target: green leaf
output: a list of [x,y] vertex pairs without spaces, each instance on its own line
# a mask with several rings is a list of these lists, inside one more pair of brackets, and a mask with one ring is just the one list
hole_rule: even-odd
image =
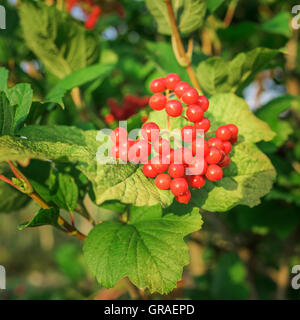
[[299,98],[289,95],[285,95],[278,98],[272,100],[268,103],[260,108],[256,113],[259,118],[267,122],[271,128],[278,135],[271,141],[276,147],[280,147],[288,138],[293,131],[293,129],[289,122],[280,119],[280,115],[285,111],[291,108],[294,103],[300,103]]
[[79,192],[78,189],[77,185],[75,182],[74,178],[70,175],[65,173],[61,173],[59,172],[57,177],[58,183],[57,190],[55,194],[52,198],[53,201],[60,207],[70,212],[74,211],[77,205]]
[[261,29],[266,32],[274,34],[282,35],[288,38],[292,35],[292,32],[290,26],[291,15],[287,12],[280,12],[274,17],[270,20],[265,22],[261,25]]
[[206,0],[207,9],[212,13],[225,1],[223,0]]
[[[206,11],[206,4],[204,0],[172,0],[173,9],[177,22],[180,31],[184,34],[188,34],[200,28],[204,22],[204,18]],[[158,0],[146,0],[146,4],[149,10],[154,17],[158,25],[158,31],[163,34],[170,35],[172,34],[172,31],[166,5],[164,1]]]
[[256,74],[263,70],[267,66],[271,59],[277,55],[280,51],[264,48],[257,48],[253,50],[245,53],[238,54],[233,60],[229,62],[220,57],[216,57],[210,58],[200,63],[197,69],[197,75],[202,89],[207,93],[211,95],[216,93],[235,92],[243,87],[247,84],[254,78]]
[[229,167],[224,170],[223,179],[215,183],[207,181],[203,189],[192,191],[193,200],[198,206],[206,210],[214,212],[225,212],[238,205],[246,205],[250,207],[254,207],[260,203],[260,198],[269,192],[272,186],[276,176],[276,172],[271,162],[255,145],[244,142],[234,146],[234,150],[231,156],[231,163]]
[[58,224],[59,210],[56,208],[51,208],[49,209],[40,209],[34,217],[33,217],[31,221],[22,223],[18,227],[19,230],[23,230],[29,227],[38,227],[47,225],[58,226],[60,226]]
[[107,64],[101,64],[103,63],[90,66],[86,67],[80,70],[75,71],[58,82],[56,86],[48,93],[45,99],[44,103],[50,102],[54,102],[59,104],[63,107],[63,97],[65,96],[66,92],[74,88],[74,87],[78,87],[84,84],[97,79],[98,81],[102,79],[103,81],[111,73],[113,69],[113,65]]
[[9,100],[11,106],[15,108],[14,123],[14,130],[18,130],[24,122],[26,119],[29,113],[32,101],[33,93],[33,92],[30,85],[28,84],[22,83],[16,85],[10,89],[7,90],[7,96]]
[[[253,144],[262,140],[269,141],[273,139],[275,135],[266,123],[257,118],[250,110],[246,102],[233,94],[217,94],[210,99],[210,106],[205,115],[211,120],[211,131],[215,131],[218,126],[232,123],[238,126],[239,130],[239,142],[234,146],[231,155],[231,165],[224,170],[224,179],[215,183],[207,181],[204,187],[199,190],[192,191],[192,200],[198,206],[208,211],[219,212],[227,211],[234,206],[242,204],[252,207],[260,203],[260,198],[269,192],[274,180],[276,173],[274,167],[268,158]],[[150,112],[149,121],[154,121],[162,128],[166,128],[166,114],[164,111]],[[187,124],[186,120],[178,117],[174,122],[174,128],[180,128]]]
[[121,279],[127,276],[138,287],[143,289],[148,288],[151,293],[158,292],[162,294],[170,292],[175,287],[177,282],[181,279],[183,267],[189,263],[188,249],[183,240],[184,236],[201,228],[202,224],[202,220],[197,208],[188,214],[181,216],[170,213],[163,215],[160,205],[155,207],[137,208],[133,208],[130,213],[130,220],[128,224],[124,224],[120,222],[104,222],[94,228],[89,234],[84,244],[83,250],[85,259],[88,266],[101,285],[108,288],[112,287]]
[[72,71],[81,69],[94,62],[99,58],[99,40],[93,34],[88,32],[64,12],[57,10],[55,6],[49,6],[40,1],[36,2],[29,0],[24,0],[21,5],[19,11],[20,18],[23,31],[23,35],[28,46],[43,63],[48,70],[57,77],[61,79],[72,73]]
[[0,92],[2,91],[6,92],[7,89],[8,75],[9,74],[7,69],[2,67],[0,69]]
[[3,135],[9,135],[13,134],[15,109],[12,107],[10,105],[5,93],[1,91],[0,96],[0,136]]
[[183,81],[189,81],[188,77],[185,70],[179,65],[175,57],[171,44],[164,42],[147,42],[146,46],[147,50],[147,55],[149,59],[153,62],[156,68],[161,75],[161,76],[165,76],[170,73],[175,73],[179,75]]
[[12,137],[10,136],[0,137],[0,150],[3,151],[0,155],[0,161],[21,159],[28,158],[46,160],[54,160],[77,163],[77,168],[82,171],[91,182],[96,199],[97,204],[101,204],[109,200],[118,200],[123,203],[140,206],[161,204],[164,208],[172,203],[173,197],[170,191],[159,190],[154,184],[153,179],[149,179],[144,176],[140,167],[130,164],[117,164],[103,165],[98,163],[96,159],[97,149],[102,143],[96,140],[97,131],[83,131],[75,127],[57,126],[28,126],[19,131],[22,137]]

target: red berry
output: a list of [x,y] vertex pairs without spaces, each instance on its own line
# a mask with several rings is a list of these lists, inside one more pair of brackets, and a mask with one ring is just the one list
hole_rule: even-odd
[[179,81],[181,82],[177,83],[174,89],[175,93],[179,99],[180,98],[181,98],[185,91],[191,88],[189,84],[187,82]]
[[231,131],[232,137],[236,137],[238,134],[238,127],[236,125],[232,124],[229,124],[225,126]]
[[113,143],[116,143],[114,144],[119,145],[120,142],[122,142],[126,141],[128,137],[128,133],[127,130],[121,127],[117,127],[119,128],[114,129],[110,135],[110,137]]
[[203,187],[205,183],[205,177],[201,175],[194,175],[190,176],[187,176],[188,182],[190,186],[194,188],[199,189]]
[[193,141],[196,137],[195,131],[193,126],[184,126],[181,130],[181,136],[183,141],[189,143]]
[[180,116],[182,113],[183,108],[181,103],[179,101],[175,100],[169,100],[166,104],[166,111],[169,116],[176,117]]
[[184,148],[180,148],[174,151],[174,163],[177,164],[192,164],[194,159],[192,154],[192,150],[191,150],[187,148],[183,147]]
[[224,158],[221,162],[220,161],[218,165],[223,168],[227,167],[229,166],[231,161],[229,156],[227,155],[226,154]]
[[204,112],[208,110],[209,106],[209,100],[204,96],[199,96],[198,101],[197,99],[197,104],[202,108]]
[[188,191],[188,184],[185,178],[175,178],[175,179],[171,181],[170,188],[173,194],[176,196],[182,195]]
[[216,131],[216,138],[217,138],[223,141],[227,141],[231,138],[232,134],[230,129],[228,127],[224,126],[220,126]]
[[155,171],[157,171],[157,173],[161,173],[165,172],[168,168],[169,166],[168,159],[164,158],[166,157],[158,156],[156,156],[151,159],[151,163]]
[[204,130],[202,131],[207,132],[210,128],[210,120],[206,118],[203,118],[203,120],[199,122],[195,123],[195,128],[198,130]]
[[109,114],[105,115],[105,119],[104,117],[106,123],[109,124],[113,123],[115,121],[115,117],[111,114]]
[[190,105],[187,110],[186,113],[188,120],[192,122],[199,122],[203,119],[204,115],[204,112],[201,107],[195,104],[196,105]]
[[146,163],[148,160],[148,156],[150,155],[151,151],[151,145],[145,140],[142,139],[135,142],[135,144],[129,148],[128,154],[128,158],[130,162],[141,163]]
[[143,167],[143,172],[145,176],[150,178],[154,178],[158,173],[153,167],[152,164],[144,164]]
[[157,93],[150,97],[149,103],[150,107],[154,110],[158,110],[156,111],[163,110],[165,108],[167,101],[167,100],[166,96],[160,93]]
[[165,79],[166,88],[170,90],[174,90],[176,85],[176,84],[180,82],[180,78],[177,74],[173,73],[172,73],[168,75],[167,76]]
[[167,163],[171,164],[169,163],[174,163],[174,149],[171,148],[169,153],[166,153],[164,156],[167,162]]
[[182,99],[185,104],[191,105],[196,103],[199,97],[199,95],[196,89],[192,88],[185,91],[182,96]]
[[164,155],[169,153],[170,151],[170,142],[167,140],[162,138],[158,138],[160,139],[155,140],[153,144],[153,147],[156,152]]
[[191,194],[189,190],[187,190],[187,192],[181,195],[175,197],[176,200],[180,203],[188,204],[191,198]]
[[217,165],[213,164],[214,165],[209,165],[207,169],[206,174],[205,174],[207,179],[211,181],[217,181],[223,178],[223,172],[221,167]]
[[221,150],[224,150],[224,144],[221,139],[216,138],[212,137],[214,138],[210,138],[208,141],[209,148],[210,147],[215,147]]
[[170,188],[171,180],[170,176],[169,175],[165,173],[161,173],[155,178],[154,182],[158,189],[163,190],[168,190]]
[[207,156],[209,152],[209,148],[208,143],[204,138],[197,138],[193,140],[192,145],[192,152],[195,157],[195,155],[198,157],[205,157]]
[[185,168],[183,164],[170,164],[168,171],[169,175],[173,178],[178,178],[183,177],[185,172]]
[[238,136],[234,136],[228,141],[232,144],[235,144],[238,140]]
[[208,164],[216,164],[222,160],[222,155],[221,150],[215,147],[210,147],[209,152],[210,153],[206,156],[206,160]]
[[232,144],[228,141],[224,141],[223,143],[224,149],[225,154],[229,154],[231,152],[232,148]]
[[148,122],[142,126],[141,133],[144,138],[145,139],[149,141],[154,141],[158,139],[160,134],[160,130],[158,125],[156,123],[152,122]]
[[207,161],[202,158],[194,158],[193,162],[188,166],[187,173],[189,175],[201,175],[205,174],[205,173],[207,169]]
[[158,93],[162,92],[166,89],[165,84],[165,79],[163,78],[159,78],[154,80],[150,83],[150,90],[154,93]]

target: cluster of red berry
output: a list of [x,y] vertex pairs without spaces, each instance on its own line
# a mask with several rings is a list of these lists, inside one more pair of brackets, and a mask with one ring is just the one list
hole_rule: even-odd
[[[188,203],[191,197],[189,186],[198,189],[203,187],[206,179],[213,181],[217,181],[223,178],[223,168],[229,166],[230,162],[229,154],[232,149],[232,144],[236,143],[238,138],[238,128],[233,124],[221,126],[214,132],[215,138],[211,133],[207,133],[210,127],[210,121],[203,116],[209,107],[209,101],[206,97],[202,96],[186,82],[182,82],[179,76],[175,74],[170,74],[165,78],[154,79],[149,86],[154,95],[149,100],[150,107],[155,110],[165,110],[169,117],[182,117],[193,123],[183,127],[180,131],[182,140],[186,145],[177,149],[172,148],[170,141],[161,137],[162,131],[156,123],[148,122],[142,126],[140,136],[136,141],[128,138],[128,132],[123,128],[116,128],[110,136],[114,144],[111,150],[111,155],[124,161],[143,164],[143,172],[146,177],[155,178],[155,185],[162,190],[170,190],[175,195],[177,202]],[[157,155],[149,159],[153,150]],[[179,142],[173,139],[173,148]],[[186,116],[181,114],[185,111]]]
[[108,99],[107,103],[110,109],[110,113],[109,114],[105,116],[105,121],[109,124],[116,120],[126,120],[130,117],[135,114],[140,110],[144,108],[148,105],[149,101],[149,97],[145,96],[146,97],[141,97],[133,95],[126,95],[121,103],[119,104],[116,99],[112,98]]
[[125,13],[124,12],[123,6],[119,2],[115,2],[103,3],[102,7],[96,4],[94,0],[66,0],[67,4],[67,8],[66,8],[69,12],[76,6],[80,6],[86,15],[85,26],[88,29],[93,29],[95,26],[99,18],[103,11],[103,6],[104,6],[105,13],[106,12],[114,11],[118,13],[120,17],[124,17]]

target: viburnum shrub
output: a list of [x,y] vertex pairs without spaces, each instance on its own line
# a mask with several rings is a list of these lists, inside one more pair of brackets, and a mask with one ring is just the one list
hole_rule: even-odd
[[114,144],[111,149],[111,155],[115,158],[136,163],[143,163],[143,174],[149,178],[155,178],[155,184],[158,189],[165,190],[170,189],[179,203],[188,203],[192,197],[189,187],[199,189],[205,185],[205,180],[218,181],[223,178],[223,170],[231,164],[229,155],[232,150],[232,145],[238,141],[238,127],[233,124],[219,126],[214,132],[209,131],[210,121],[204,116],[209,107],[209,100],[204,96],[200,96],[197,91],[186,82],[181,81],[179,75],[172,73],[163,78],[154,79],[150,84],[150,90],[154,93],[149,100],[150,107],[156,111],[165,110],[169,121],[169,117],[182,117],[191,123],[180,128],[181,140],[187,144],[183,147],[179,141],[175,140],[173,149],[170,142],[161,136],[161,128],[154,122],[147,122],[142,126],[140,135],[137,140],[128,139],[128,132],[122,128],[115,128],[110,137]]
[[[79,5],[89,17],[86,28],[67,11],[60,1],[47,1],[23,0],[11,9],[19,13],[12,31],[15,38],[10,42],[4,37],[1,50],[12,50],[1,55],[0,83],[0,207],[4,212],[17,211],[33,200],[39,209],[33,214],[34,206],[27,207],[28,218],[19,226],[20,230],[49,225],[82,241],[84,262],[102,287],[126,286],[128,291],[167,294],[183,279],[183,268],[190,263],[187,241],[201,241],[202,216],[218,218],[218,213],[227,212],[236,207],[255,207],[271,189],[276,173],[272,163],[262,150],[270,149],[276,163],[276,149],[289,134],[276,136],[267,123],[256,116],[242,96],[243,89],[255,78],[260,70],[265,70],[279,51],[263,48],[241,53],[230,62],[221,57],[207,57],[218,48],[207,49],[206,37],[215,5],[208,6],[206,1],[176,1],[166,0],[124,1],[130,8],[128,17],[120,22],[117,15],[106,18],[94,28],[99,13],[111,13],[116,1],[69,1],[69,10]],[[288,126],[283,120],[278,127],[277,120],[284,110],[280,100],[276,106],[276,112],[269,108],[261,117],[273,119],[269,122],[274,129]],[[160,37],[155,36],[153,21],[145,13],[147,8],[155,19]],[[252,229],[266,232],[259,222]],[[216,267],[217,279],[224,269]],[[22,46],[20,54],[14,57],[19,51],[15,46]],[[292,176],[281,183],[286,184]],[[125,97],[118,103],[119,96]],[[24,68],[24,60],[29,68]]]

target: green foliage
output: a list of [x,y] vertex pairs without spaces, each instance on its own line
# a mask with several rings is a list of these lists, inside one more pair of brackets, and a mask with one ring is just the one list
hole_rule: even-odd
[[273,18],[263,23],[261,27],[263,31],[270,33],[278,34],[287,37],[287,38],[291,36],[292,32],[290,28],[290,21],[291,15],[287,12],[282,12],[278,14]]
[[170,212],[164,215],[160,206],[154,207],[133,207],[129,213],[129,223],[125,224],[118,222],[104,222],[93,229],[84,244],[84,255],[88,265],[92,272],[103,286],[108,287],[113,287],[117,281],[126,276],[138,287],[143,289],[148,288],[150,292],[155,292],[166,293],[173,289],[181,278],[183,266],[188,265],[188,251],[183,239],[184,236],[201,228],[202,220],[197,209],[195,209],[191,212],[182,216],[177,215]]
[[[203,24],[204,18],[206,11],[206,4],[204,0],[194,0],[178,1],[172,0],[173,9],[176,17],[177,17],[179,30],[184,34],[188,34],[200,28]],[[172,34],[172,31],[166,5],[164,1],[156,0],[146,0],[146,4],[149,10],[154,17],[158,26],[158,31],[163,34],[170,35]]]
[[239,53],[234,59],[229,62],[220,57],[216,57],[210,58],[200,63],[197,69],[197,75],[201,85],[205,92],[211,95],[213,94],[227,92],[235,92],[242,88],[252,80],[253,80],[256,74],[268,66],[270,60],[278,54],[279,50],[272,50],[265,48],[257,48],[251,51]]
[[29,222],[25,222],[18,226],[18,229],[21,230],[28,228],[38,227],[46,225],[50,225],[58,227],[58,223],[59,211],[57,208],[52,208],[48,209],[40,209],[36,214]]
[[96,38],[93,34],[89,33],[64,13],[60,12],[53,6],[48,6],[41,1],[37,2],[30,0],[23,1],[19,11],[24,38],[28,46],[43,63],[50,72],[58,78],[63,79],[73,71],[81,69],[97,60],[99,55],[99,44]]

